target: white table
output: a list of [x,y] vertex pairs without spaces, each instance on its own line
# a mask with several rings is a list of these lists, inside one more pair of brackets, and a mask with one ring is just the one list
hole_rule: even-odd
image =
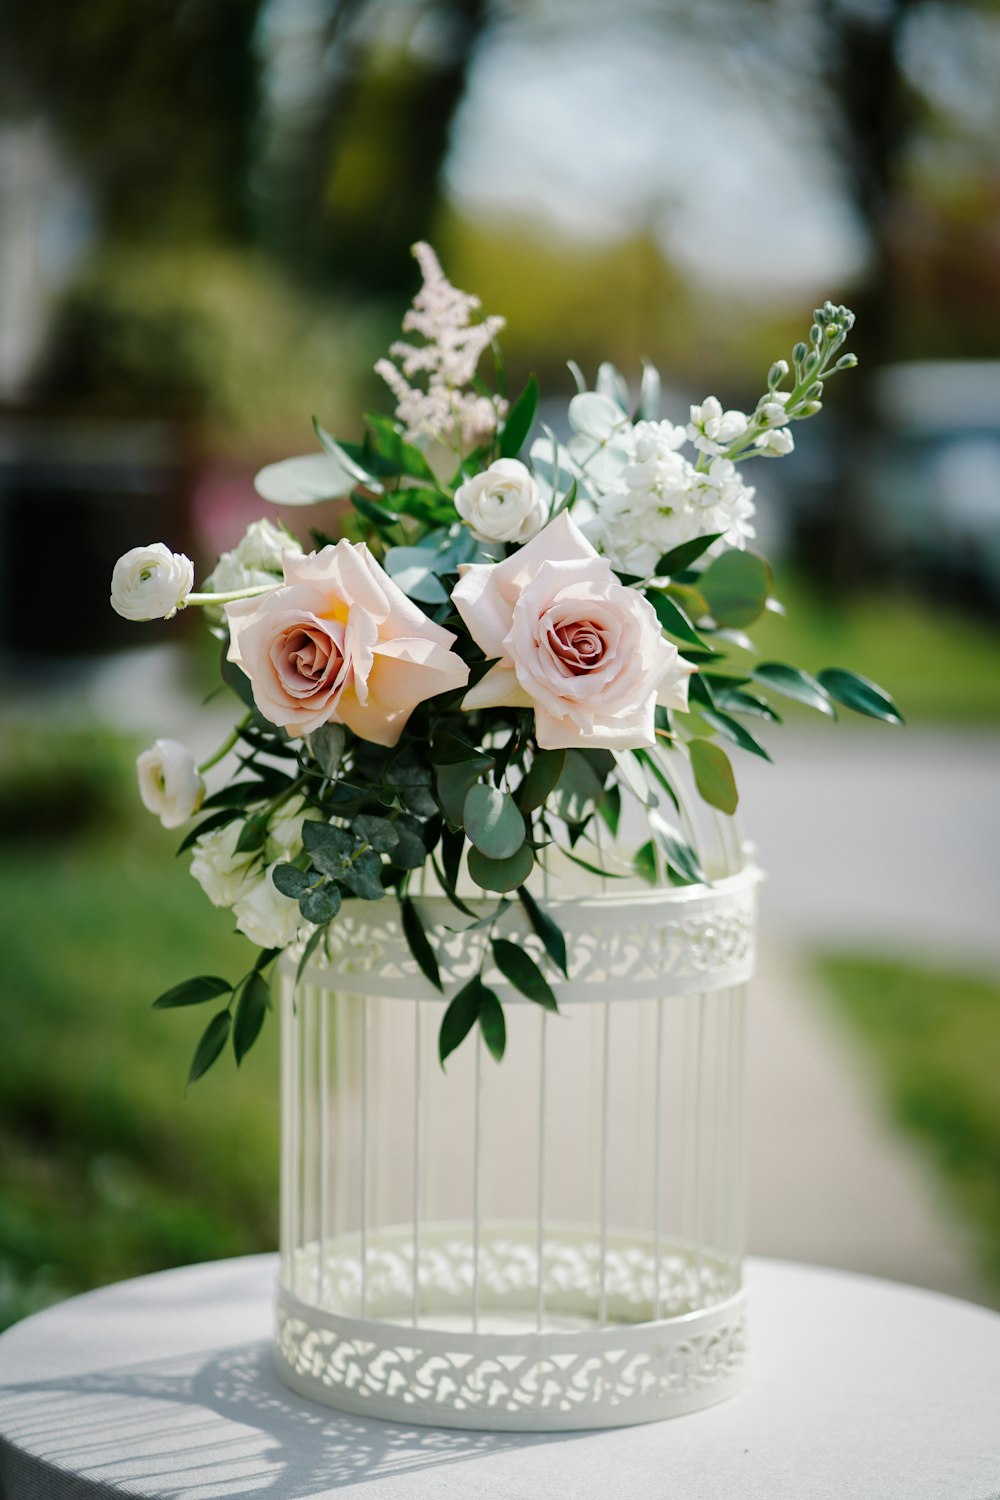
[[23,1322],[0,1337],[0,1493],[4,1500],[75,1500],[122,1495],[190,1500],[253,1496],[309,1500],[354,1487],[365,1500],[711,1500],[996,1500],[1000,1495],[1000,1317],[984,1309],[903,1286],[837,1272],[767,1261],[750,1263],[752,1374],[746,1393],[712,1409],[668,1422],[611,1432],[529,1436],[422,1429],[344,1416],[290,1395],[273,1374],[268,1343],[276,1257],[255,1257],[161,1273],[78,1297]]

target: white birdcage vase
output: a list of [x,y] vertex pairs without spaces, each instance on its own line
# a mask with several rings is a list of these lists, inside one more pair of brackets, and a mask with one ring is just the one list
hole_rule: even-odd
[[[520,997],[486,959],[484,977],[505,1004],[507,1055],[495,1064],[477,1030],[440,1068],[437,1033],[447,1000],[483,963],[487,931],[457,932],[464,919],[442,894],[414,897],[426,929],[436,937],[444,996],[423,977],[404,938],[397,900],[346,902],[330,930],[329,956],[310,962],[297,985],[295,952],[282,958],[282,1131],[281,1262],[276,1339],[278,1374],[296,1392],[348,1412],[421,1424],[479,1429],[552,1430],[620,1426],[692,1412],[735,1393],[744,1378],[744,1037],[746,988],[754,965],[757,873],[729,821],[719,819],[694,843],[712,883],[655,887],[614,879],[580,893],[536,892],[566,935],[570,976],[556,984],[558,1016]],[[522,905],[515,900],[495,928],[545,962]]]

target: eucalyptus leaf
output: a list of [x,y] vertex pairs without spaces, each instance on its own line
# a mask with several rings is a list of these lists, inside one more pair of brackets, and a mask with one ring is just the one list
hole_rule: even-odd
[[272,882],[277,890],[286,897],[296,900],[315,884],[315,877],[290,863],[283,863],[275,866],[272,875]]
[[462,822],[466,833],[476,850],[490,860],[503,861],[516,854],[524,843],[526,832],[524,818],[510,794],[488,784],[478,783],[470,788],[465,799]]
[[738,803],[738,794],[730,761],[720,746],[703,739],[693,739],[688,745],[696,786],[703,799],[712,806],[729,815],[735,813]]
[[379,853],[390,853],[399,842],[399,834],[391,821],[367,813],[354,818],[351,831],[361,838]]
[[471,879],[483,889],[494,892],[508,892],[517,889],[529,876],[534,864],[534,855],[530,845],[524,843],[513,856],[500,860],[488,858],[477,847],[469,850],[467,863]]
[[214,1016],[203,1033],[196,1048],[187,1080],[189,1086],[206,1072],[218,1058],[226,1044],[232,1024],[232,1018],[229,1010],[223,1010]]
[[555,995],[546,978],[531,956],[525,949],[507,938],[492,938],[491,946],[494,960],[499,970],[512,986],[529,999],[547,1009],[557,1011],[558,1007]]
[[441,766],[436,771],[436,782],[438,797],[449,823],[462,827],[465,799],[471,787],[477,783],[483,771],[492,765],[492,760],[486,757],[480,757],[475,760]]
[[442,1069],[448,1057],[464,1040],[478,1019],[482,992],[485,987],[478,973],[466,983],[454,996],[446,1009],[439,1032],[439,1057]]
[[323,926],[335,917],[340,908],[342,899],[339,887],[331,881],[302,892],[298,899],[300,912],[305,920],[317,926]]
[[381,878],[382,870],[382,861],[378,854],[370,850],[364,850],[347,865],[340,878],[353,895],[365,900],[373,901],[382,899],[385,893]]
[[153,1008],[164,1009],[199,1004],[229,993],[233,988],[225,979],[215,976],[199,976],[182,982],[160,995],[153,1003]]
[[308,736],[307,742],[310,750],[324,775],[332,779],[337,775],[346,743],[346,731],[343,725],[328,722],[322,725]]
[[602,778],[582,752],[574,749],[567,752],[564,765],[557,781],[555,791],[555,808],[558,816],[568,823],[578,823],[584,821],[594,809],[603,795],[604,785]]
[[259,972],[252,972],[242,987],[236,1009],[232,1031],[233,1045],[237,1066],[241,1064],[243,1058],[258,1038],[270,1001],[270,991],[268,983]]
[[308,506],[346,495],[355,483],[355,479],[345,466],[324,453],[314,453],[269,464],[258,472],[253,482],[258,495],[269,503],[284,506]]
[[392,849],[390,856],[390,863],[400,869],[420,869],[427,859],[427,846],[422,834],[421,826],[417,820],[404,814],[399,817],[393,825],[396,836],[396,842]]
[[616,751],[616,759],[619,775],[643,807],[648,808],[658,805],[658,797],[650,786],[631,750]]

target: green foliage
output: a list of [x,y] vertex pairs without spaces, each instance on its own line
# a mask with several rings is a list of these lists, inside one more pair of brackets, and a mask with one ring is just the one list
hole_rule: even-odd
[[819,671],[818,679],[824,690],[839,703],[861,714],[893,723],[903,724],[902,716],[886,692],[869,680],[847,670],[829,668]]
[[438,963],[416,908],[411,900],[403,899],[401,903],[401,919],[403,931],[411,951],[419,967],[429,982],[440,991],[442,987]]
[[547,1009],[558,1010],[556,998],[548,981],[529,953],[522,947],[508,939],[494,937],[491,941],[492,954],[498,968],[511,985],[531,1000]]
[[254,970],[247,978],[242,987],[236,1009],[232,1032],[233,1045],[237,1066],[241,1064],[245,1056],[259,1036],[270,1002],[270,987],[259,971]]
[[517,893],[535,933],[540,938],[551,961],[560,969],[564,976],[568,977],[568,964],[566,938],[550,914],[541,908],[527,889],[521,886]]
[[738,794],[731,764],[725,752],[718,746],[706,740],[694,739],[689,742],[689,751],[697,789],[704,800],[712,806],[727,814],[734,814],[738,804]]
[[526,831],[524,820],[512,796],[490,785],[478,783],[467,792],[463,810],[463,825],[467,836],[478,852],[489,860],[496,862],[508,860],[518,852],[524,843]]
[[188,1076],[188,1086],[196,1081],[210,1068],[220,1055],[228,1039],[232,1023],[232,1013],[227,1009],[216,1014],[208,1024],[196,1048]]
[[500,433],[500,453],[503,458],[513,458],[517,456],[526,440],[535,419],[538,401],[538,386],[535,376],[531,375],[523,391],[511,407]]
[[230,992],[232,987],[225,979],[212,976],[200,976],[179,983],[158,997],[153,1003],[153,1008],[160,1009],[179,1007],[202,1003]]
[[754,553],[727,550],[714,559],[698,576],[698,588],[706,600],[719,626],[741,628],[753,623],[764,610],[773,582],[770,568],[764,559]]

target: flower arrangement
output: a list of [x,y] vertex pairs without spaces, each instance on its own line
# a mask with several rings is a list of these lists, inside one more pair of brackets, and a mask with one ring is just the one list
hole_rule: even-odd
[[[726,744],[766,756],[746,720],[780,721],[773,697],[795,699],[834,719],[837,705],[894,723],[902,717],[882,688],[842,668],[811,675],[787,663],[756,662],[746,630],[773,601],[770,565],[751,549],[755,497],[739,465],[793,452],[792,424],[820,412],[826,380],[857,362],[842,350],[854,320],[848,309],[826,302],[788,361],[777,360],[753,412],[727,410],[709,396],[680,424],[659,418],[660,376],[647,364],[635,401],[615,368],[602,364],[593,390],[576,367],[565,444],[545,424],[534,442],[538,393],[534,378],[509,402],[497,341],[504,320],[480,316],[478,300],[451,287],[429,245],[414,247],[424,279],[397,342],[376,366],[395,400],[395,415],[369,414],[363,443],[339,442],[314,422],[320,452],[265,467],[255,482],[263,500],[288,506],[347,496],[352,540],[311,532],[311,549],[283,526],[259,519],[195,593],[193,564],[161,543],[132,549],[114,567],[111,603],[128,620],[149,620],[201,605],[222,643],[222,677],[244,708],[230,738],[202,767],[178,741],[160,739],[137,759],[141,800],[171,829],[204,812],[184,840],[195,879],[261,952],[238,983],[200,975],[158,997],[159,1008],[223,1001],[198,1043],[189,1077],[201,1076],[231,1040],[238,1063],[257,1037],[269,1005],[268,970],[282,949],[300,943],[303,965],[328,933],[345,898],[375,901],[395,892],[412,955],[429,982],[441,988],[434,941],[410,895],[414,874],[427,868],[462,920],[484,926],[496,967],[521,994],[553,1010],[558,1002],[549,975],[519,946],[493,934],[492,925],[515,898],[521,902],[555,975],[568,972],[565,936],[528,884],[554,848],[589,871],[618,876],[599,840],[601,824],[616,832],[625,793],[647,808],[649,839],[634,852],[633,874],[681,885],[705,880],[695,852],[668,816],[678,758],[687,757],[699,795],[724,815],[735,812],[738,795]],[[441,1063],[477,1023],[494,1057],[504,1054],[505,1026],[500,1002],[479,975],[449,999],[440,1030]],[[235,749],[239,772],[208,796],[203,774]],[[467,902],[470,885],[495,903],[486,919]],[[478,373],[489,351],[495,366],[492,387]]]

